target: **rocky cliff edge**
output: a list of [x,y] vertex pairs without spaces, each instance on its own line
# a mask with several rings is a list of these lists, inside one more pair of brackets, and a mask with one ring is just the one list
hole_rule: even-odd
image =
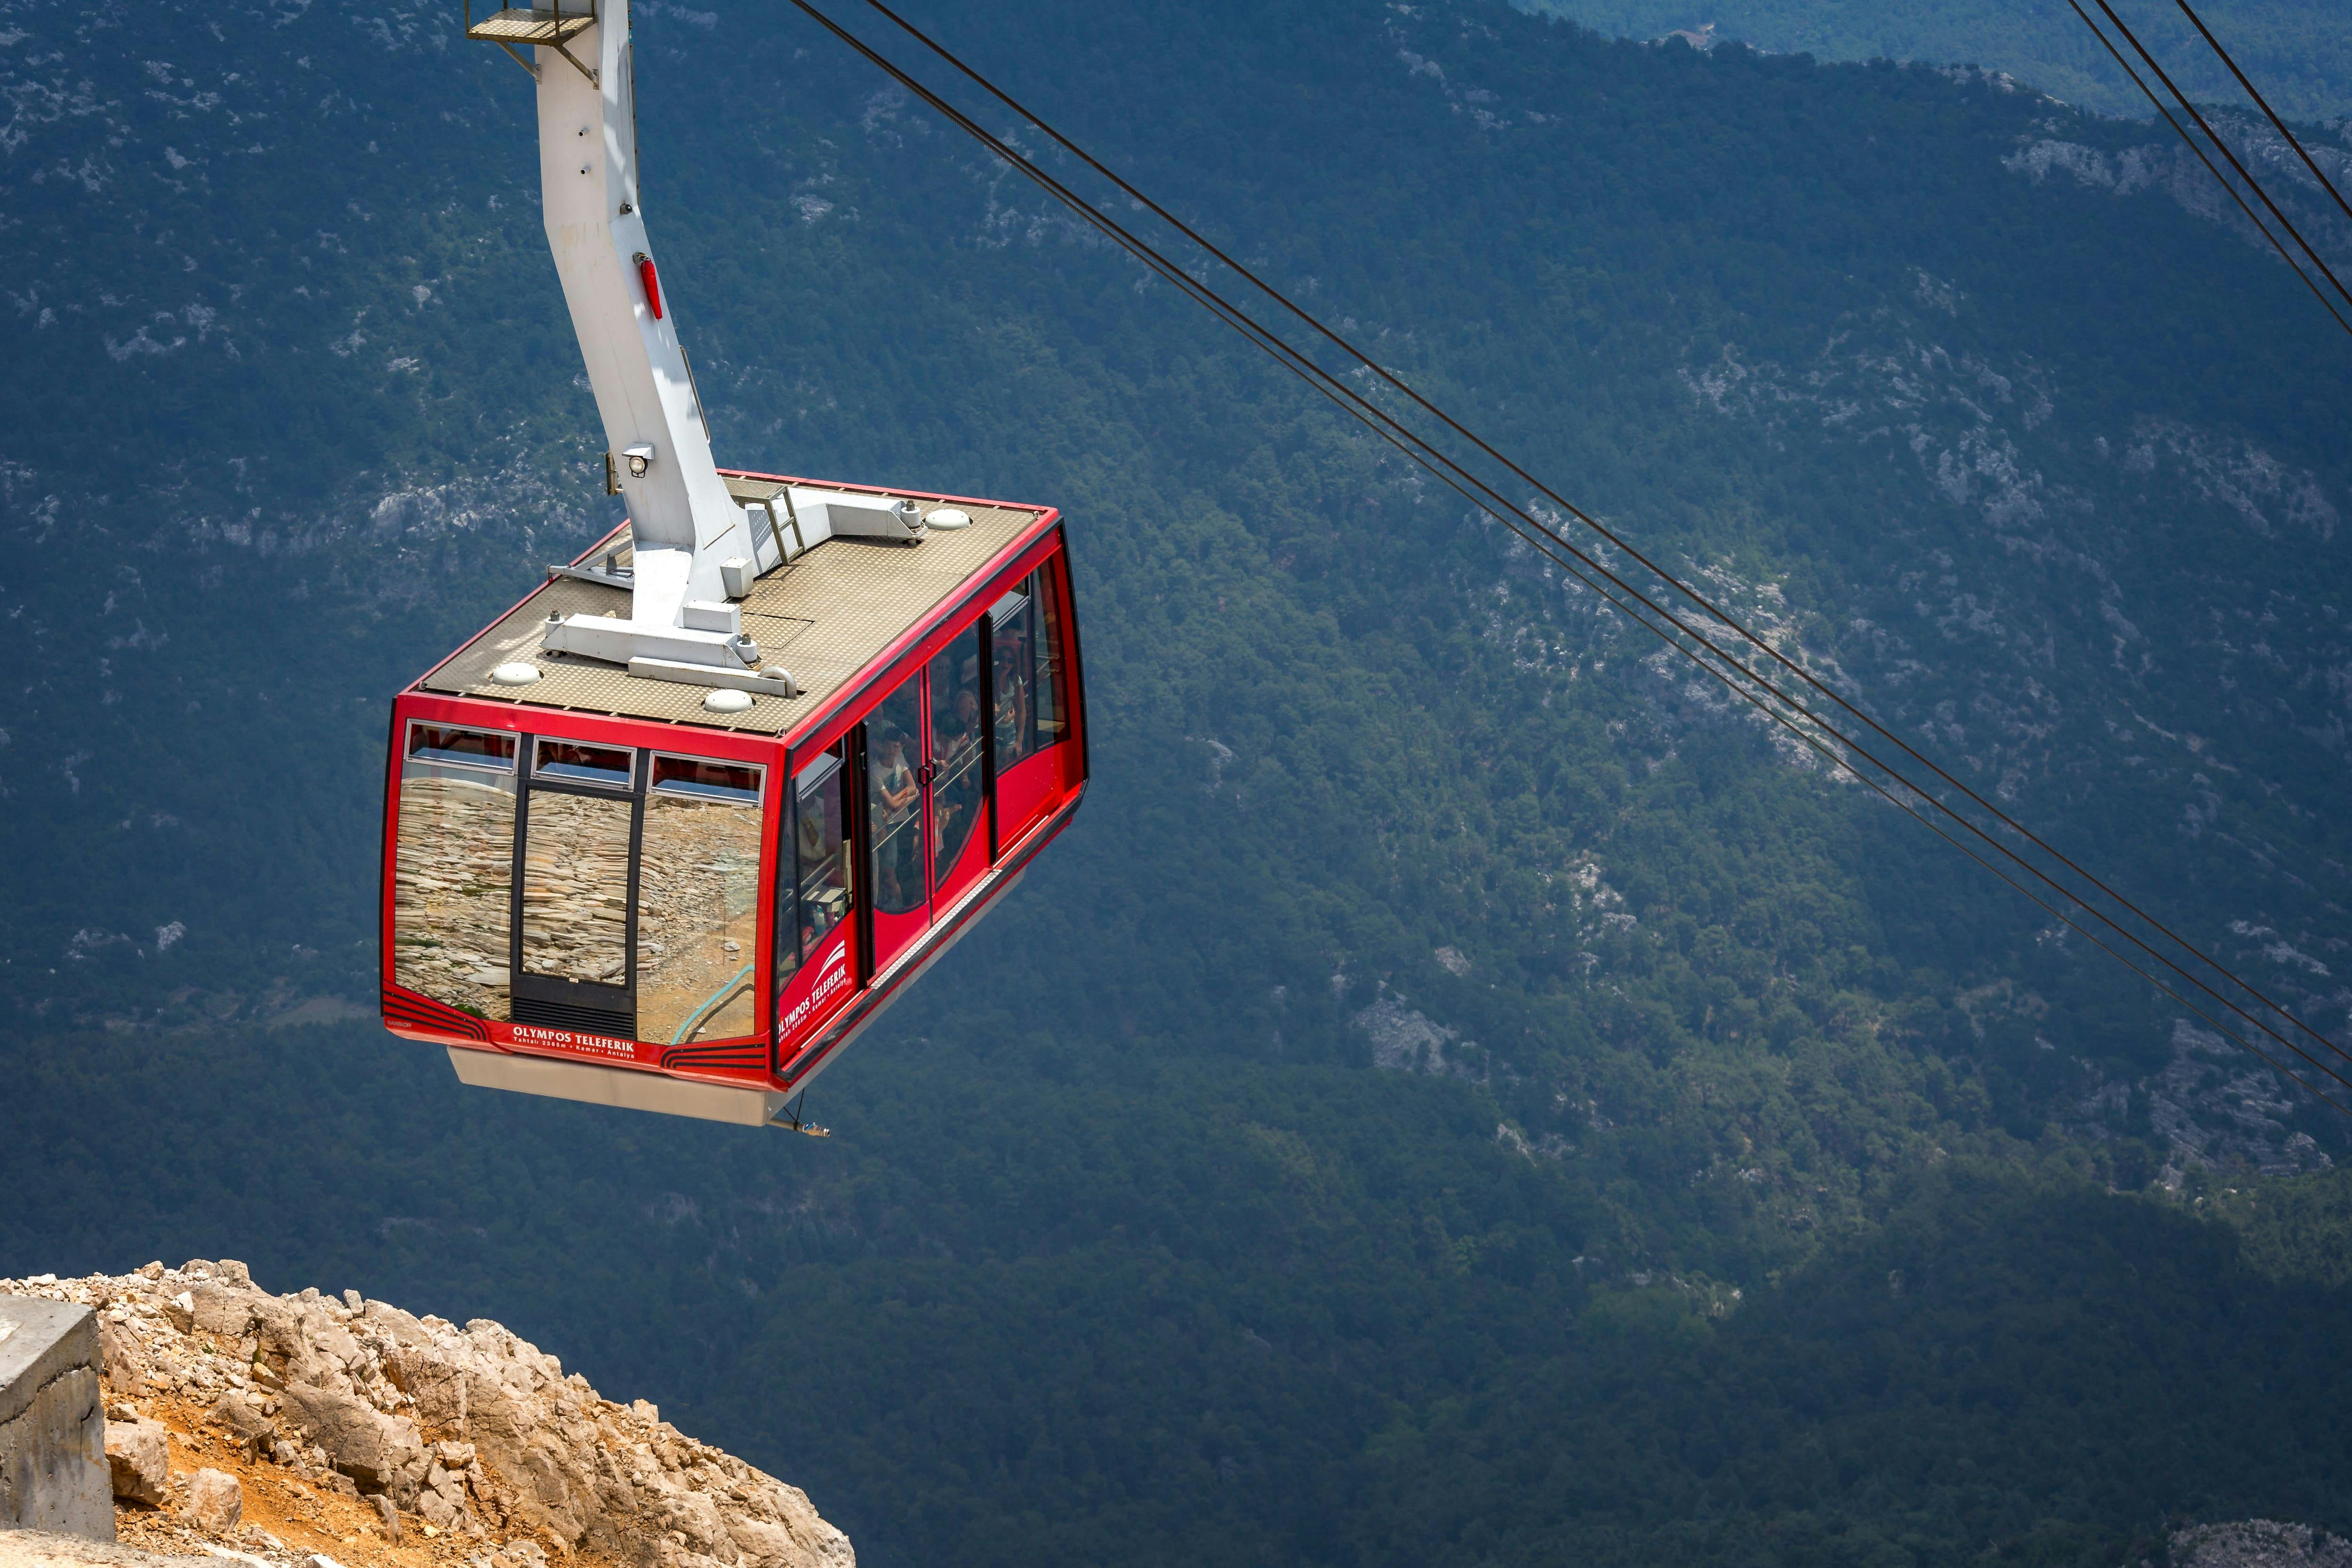
[[259,1568],[543,1568],[551,1556],[627,1568],[855,1568],[849,1540],[819,1516],[803,1492],[676,1430],[649,1403],[616,1404],[499,1323],[478,1319],[461,1326],[346,1293],[274,1295],[257,1288],[241,1262],[194,1260],[175,1270],[157,1262],[121,1277],[0,1279],[0,1293],[78,1302],[95,1309],[103,1353],[109,1453],[122,1542],[150,1551],[240,1560]]

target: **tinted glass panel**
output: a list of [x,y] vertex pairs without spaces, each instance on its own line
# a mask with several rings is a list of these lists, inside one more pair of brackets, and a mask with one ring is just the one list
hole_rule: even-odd
[[1060,617],[1052,594],[1050,571],[1040,571],[992,606],[996,768],[1000,774],[1037,749],[1059,741],[1066,733],[1063,696]]
[[454,766],[418,758],[412,730],[412,758],[404,766],[399,793],[394,904],[394,979],[398,985],[483,1019],[509,1020],[509,942],[515,811],[514,780],[477,765]]
[[983,806],[981,630],[976,624],[932,659],[929,666],[933,835],[932,884],[942,885],[974,837]]
[[635,753],[627,748],[601,747],[542,738],[537,743],[534,777],[624,788],[633,787]]
[[1033,601],[1039,608],[1036,615],[1039,630],[1035,646],[1036,679],[1036,709],[1034,720],[1034,746],[1041,747],[1061,741],[1066,733],[1063,673],[1064,645],[1059,608],[1051,572],[1047,570],[1033,577]]
[[617,986],[626,985],[626,924],[630,833],[633,808],[631,800],[534,791],[530,803],[523,870],[522,967],[530,974]]
[[652,786],[656,790],[757,805],[760,796],[762,770],[755,766],[656,755],[653,762]]
[[749,801],[656,790],[646,804],[640,861],[636,982],[638,1037],[667,1043],[741,1036],[757,1031],[753,1007],[754,946],[761,821],[757,803],[756,769],[740,769],[754,776]]
[[778,878],[780,913],[776,993],[781,997],[784,982],[845,918],[850,906],[849,847],[845,826],[845,772],[838,746],[796,775],[792,859]]
[[1000,775],[1032,750],[1034,703],[1033,577],[1018,590],[1003,597],[992,609],[995,765]]
[[868,813],[874,837],[872,892],[876,910],[900,915],[923,908],[927,900],[921,825],[920,738],[922,723],[918,680],[912,676],[866,720]]
[[479,766],[511,771],[516,755],[516,737],[507,734],[413,724],[410,727],[408,755],[412,760]]

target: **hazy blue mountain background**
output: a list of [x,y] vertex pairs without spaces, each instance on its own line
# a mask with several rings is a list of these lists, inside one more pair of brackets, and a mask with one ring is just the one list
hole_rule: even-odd
[[[1794,756],[882,82],[786,6],[639,10],[647,208],[726,463],[1061,504],[1079,570],[1097,782],[1064,844],[814,1096],[830,1144],[482,1095],[369,1018],[387,696],[607,524],[592,413],[538,225],[528,82],[439,7],[236,4],[126,13],[0,0],[5,285],[0,606],[0,1004],[7,1008],[0,1259],[12,1272],[236,1255],[274,1289],[313,1282],[513,1324],[618,1392],[804,1486],[871,1563],[2139,1562],[2171,1521],[2265,1514],[2352,1531],[2344,1432],[2347,1129],[1915,828]],[[2343,1039],[2347,1012],[2347,365],[2325,316],[2161,138],[1982,73],[1640,46],[1486,4],[1046,4],[920,12],[1015,89],[1650,549],[1712,583],[1935,754]]]
[[[1611,36],[1658,40],[1681,32],[1701,46],[1730,41],[1777,53],[1805,53],[1823,60],[1887,59],[1968,65],[2006,72],[2072,104],[2110,114],[2141,117],[2152,113],[2147,99],[2063,0],[1515,0],[1530,12],[1563,17]],[[2197,14],[2278,112],[2294,119],[2335,121],[2352,110],[2352,37],[2340,9],[2321,0],[2197,0]],[[2193,100],[2252,108],[2242,90],[2173,0],[2108,0],[2116,15]],[[2091,0],[2083,8],[2101,21],[2151,88],[2163,91]]]

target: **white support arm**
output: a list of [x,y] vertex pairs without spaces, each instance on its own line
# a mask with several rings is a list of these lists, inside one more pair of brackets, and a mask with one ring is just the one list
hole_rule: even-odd
[[[535,47],[544,224],[631,518],[635,545],[635,584],[629,621],[576,617],[550,631],[546,646],[625,662],[633,642],[646,656],[740,667],[757,659],[756,649],[686,623],[687,604],[724,599],[719,564],[730,558],[759,559],[745,514],[716,471],[700,411],[677,336],[668,278],[652,268],[661,298],[657,316],[640,262],[654,256],[639,203],[628,0],[598,0],[598,24],[568,41],[571,61],[548,46]],[[596,80],[576,67],[593,60]]]

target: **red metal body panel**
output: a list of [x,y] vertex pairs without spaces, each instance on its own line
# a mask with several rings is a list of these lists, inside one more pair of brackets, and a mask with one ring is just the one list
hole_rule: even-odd
[[[777,892],[794,762],[831,747],[994,602],[1040,566],[1067,554],[1057,512],[1044,510],[971,587],[928,612],[868,662],[859,674],[780,738],[730,730],[444,695],[420,689],[431,672],[396,699],[388,749],[379,908],[383,1020],[391,1033],[423,1042],[598,1062],[706,1082],[785,1090],[803,1084],[898,993],[978,919],[1074,814],[1085,784],[1085,716],[1076,618],[1066,564],[1051,576],[1064,629],[1067,729],[1063,741],[1023,760],[996,780],[997,852],[992,863],[984,833],[978,833],[929,906],[890,932],[877,911],[875,955],[858,953],[858,921],[845,921],[772,997]],[[398,800],[409,724],[415,721],[634,747],[757,765],[765,768],[754,972],[756,1034],[679,1047],[478,1018],[393,982]],[[920,493],[754,475],[758,478],[895,497]],[[574,559],[583,563],[611,546],[619,528]],[[1003,505],[971,497],[928,496],[934,502],[990,507]]]

